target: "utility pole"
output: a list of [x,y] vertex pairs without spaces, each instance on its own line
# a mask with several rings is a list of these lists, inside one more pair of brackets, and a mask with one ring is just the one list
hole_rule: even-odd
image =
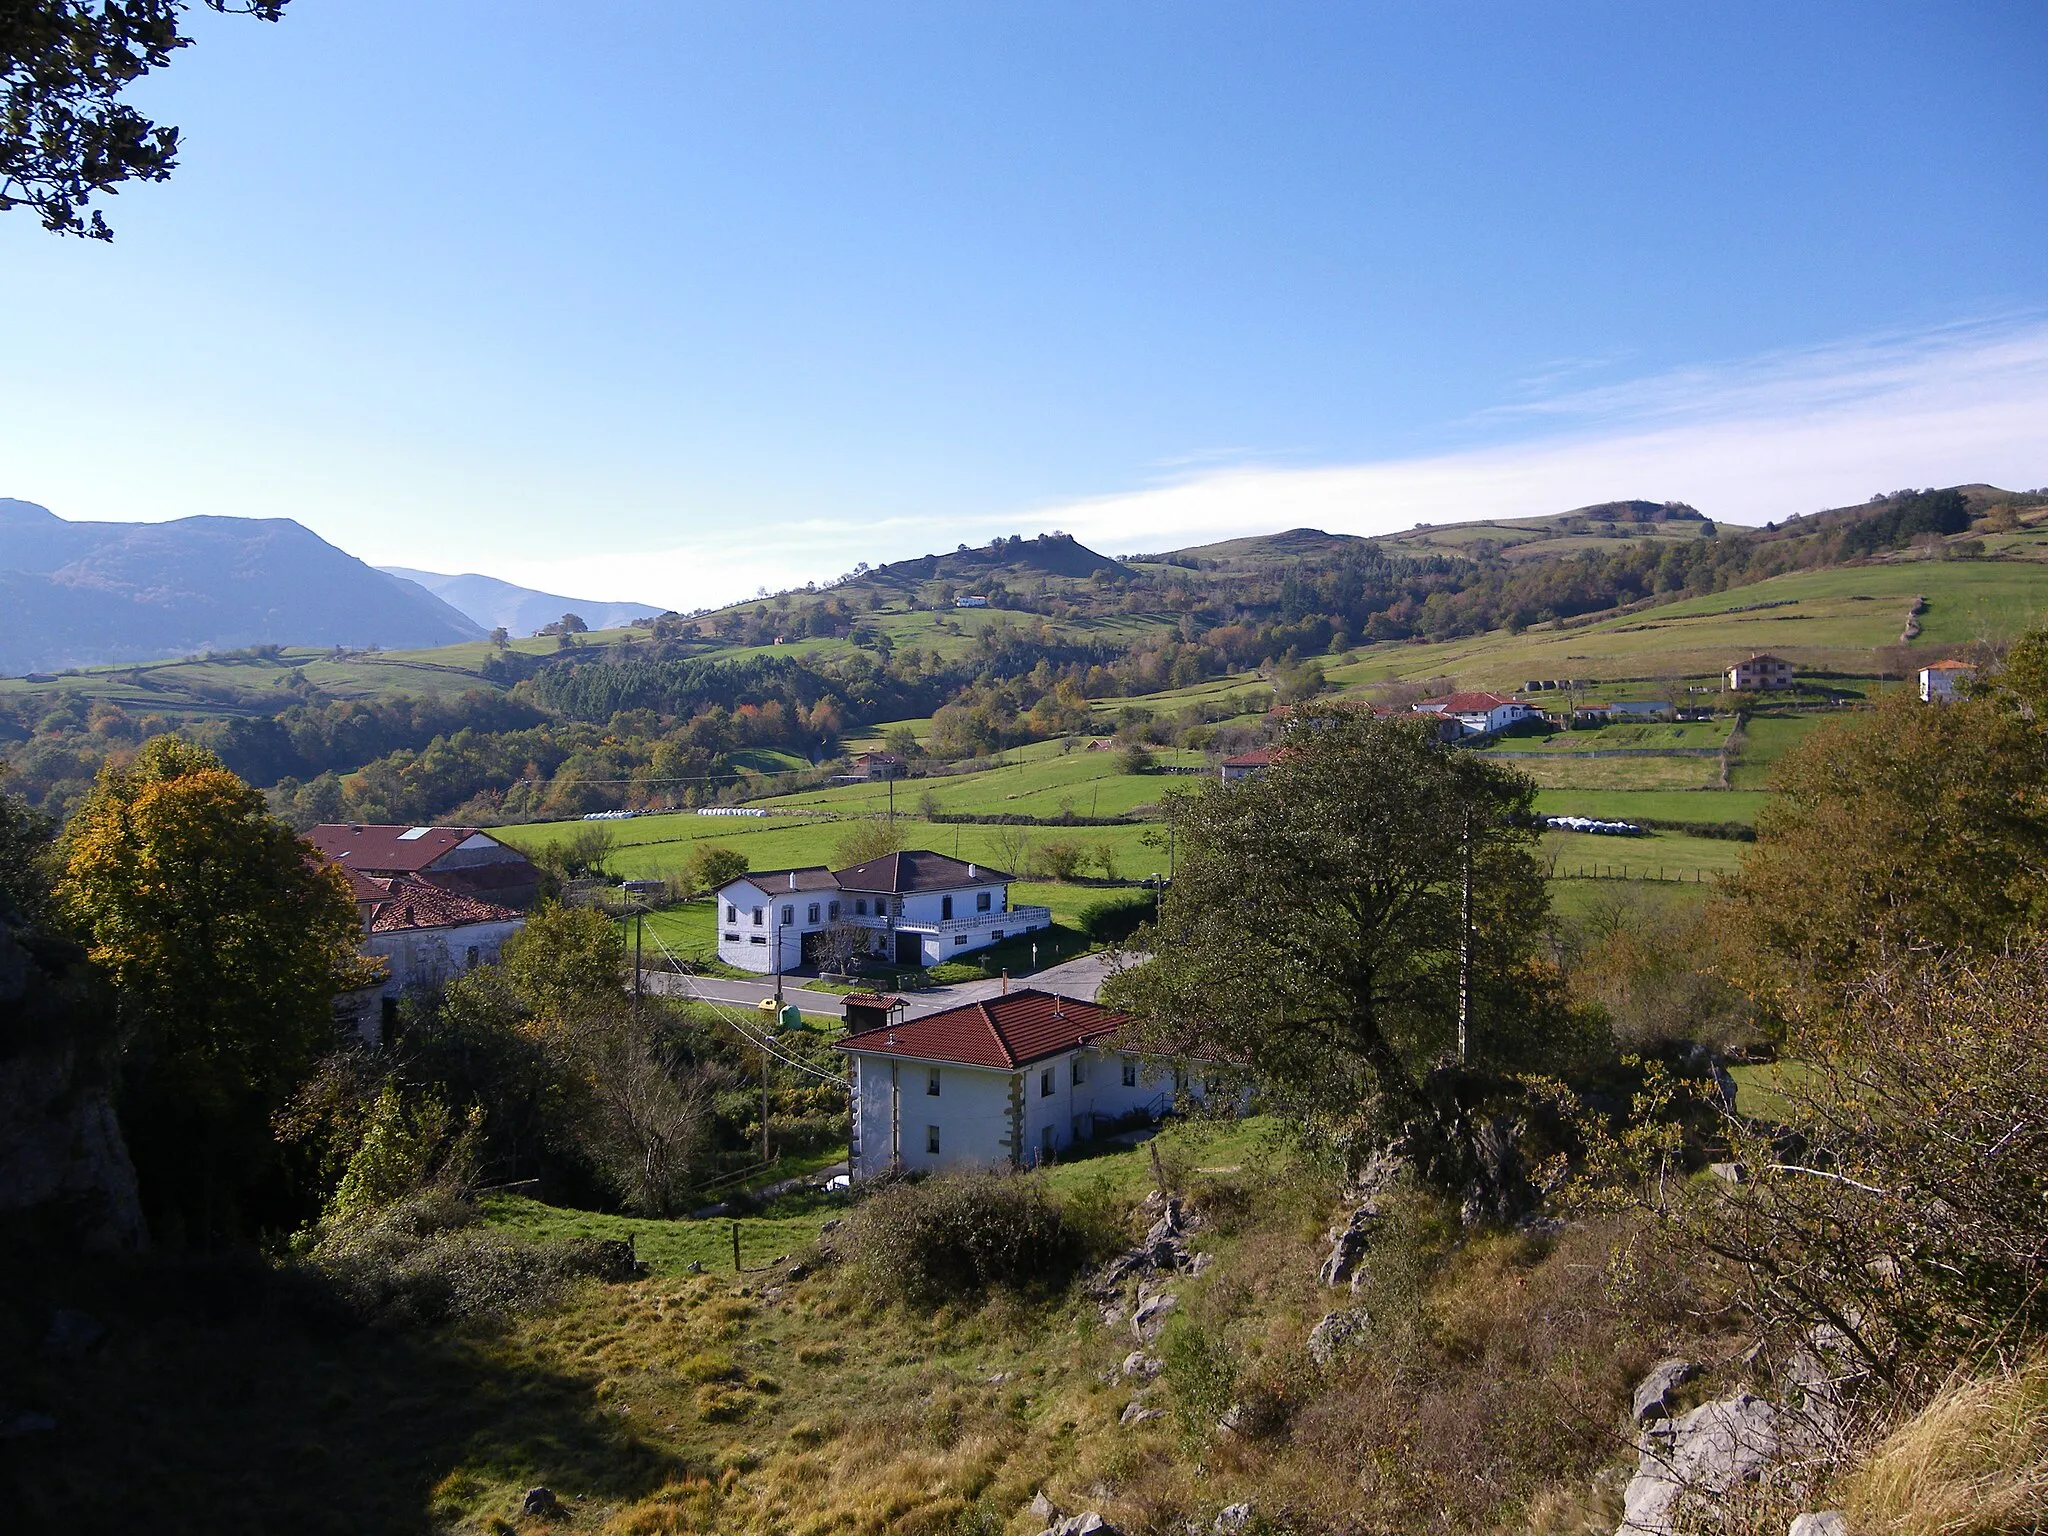
[[1468,808],[1465,815],[1462,848],[1462,885],[1457,1042],[1458,1059],[1461,1064],[1467,1061],[1471,992],[1472,944],[1472,902],[1473,898],[1471,813]]
[[642,927],[645,909],[643,904],[636,904],[635,910],[634,963],[634,999],[637,1007],[642,1000],[643,988],[642,973]]

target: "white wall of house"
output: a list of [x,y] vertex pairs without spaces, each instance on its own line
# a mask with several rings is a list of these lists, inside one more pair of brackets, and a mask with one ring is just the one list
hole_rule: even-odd
[[1929,667],[1918,670],[1919,695],[1922,702],[1953,702],[1961,685],[1975,676],[1975,669]]
[[394,998],[410,986],[439,987],[463,972],[498,960],[505,942],[525,925],[523,916],[499,921],[366,934],[361,952],[387,959],[391,971],[383,994]]
[[918,933],[921,966],[972,953],[1000,940],[1051,926],[1050,910],[1042,907],[1011,908],[1003,882],[982,882],[945,892],[919,892],[903,896],[859,891],[771,891],[742,879],[717,892],[717,954],[724,963],[763,975],[777,971],[776,946],[779,930],[782,971],[789,972],[803,965],[803,937],[844,921],[872,930],[871,950],[895,959],[893,929],[930,930]]
[[[1024,1146],[1018,1161],[1029,1167],[1092,1137],[1097,1119],[1113,1121],[1137,1109],[1164,1109],[1174,1102],[1178,1075],[1172,1062],[1083,1049],[1038,1062],[1018,1071],[904,1059],[884,1054],[851,1052],[854,1128],[853,1178],[875,1177],[896,1162],[913,1171],[1002,1166],[1011,1162],[1011,1096],[1014,1083],[1022,1095]],[[1199,1079],[1189,1078],[1180,1090],[1199,1100],[1203,1090]],[[1125,1063],[1132,1065],[1135,1082],[1126,1082]],[[929,1150],[936,1129],[938,1152]],[[936,1072],[938,1093],[930,1092]]]

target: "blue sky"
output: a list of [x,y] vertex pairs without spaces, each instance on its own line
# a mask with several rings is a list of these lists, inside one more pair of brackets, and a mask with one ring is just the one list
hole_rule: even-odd
[[199,42],[143,93],[187,138],[177,177],[114,199],[112,248],[47,237],[24,213],[0,219],[0,489],[78,518],[289,514],[370,560],[495,574],[576,594],[697,605],[1000,533],[1065,526],[1112,553],[1310,522],[1354,532],[1645,494],[1751,522],[1915,482],[2048,483],[2048,8],[2037,4],[1480,4],[758,3],[295,0],[280,26],[202,16]]

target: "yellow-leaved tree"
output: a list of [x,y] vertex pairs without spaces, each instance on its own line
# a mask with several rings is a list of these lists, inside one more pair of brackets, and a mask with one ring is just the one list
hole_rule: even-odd
[[359,919],[344,879],[267,810],[264,799],[208,752],[169,735],[150,741],[127,766],[108,765],[65,831],[59,898],[118,997],[123,1031],[120,1108],[153,1230],[161,1240],[205,1244],[292,1220],[294,1190],[269,1129],[271,1117],[333,1037],[332,998],[358,977]]

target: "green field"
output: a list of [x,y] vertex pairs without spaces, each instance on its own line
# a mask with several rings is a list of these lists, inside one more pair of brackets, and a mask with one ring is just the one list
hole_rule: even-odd
[[1679,749],[1693,751],[1723,747],[1733,726],[1733,718],[1699,722],[1657,722],[1609,725],[1605,727],[1554,732],[1546,736],[1507,736],[1482,749],[1493,755],[1540,751],[1548,753],[1582,753],[1616,751],[1646,752]]
[[[1068,814],[1086,817],[1125,815],[1149,806],[1171,789],[1196,787],[1203,779],[1190,775],[1159,773],[1135,775],[1124,773],[1120,751],[1062,750],[1062,742],[1045,742],[1009,751],[1004,766],[969,775],[944,775],[896,781],[893,788],[895,811],[921,810],[928,795],[939,813],[994,816],[1013,814],[1047,818]],[[893,792],[889,784],[860,784],[823,789],[756,802],[766,809],[826,809],[849,815],[885,815]],[[1159,749],[1154,754],[1156,765],[1208,769],[1208,760],[1200,753]]]
[[1575,815],[1618,820],[1652,819],[1669,821],[1753,823],[1757,814],[1772,797],[1761,791],[1729,790],[1632,791],[1564,788],[1541,790],[1537,797],[1537,809],[1545,815]]
[[1610,878],[1702,882],[1737,871],[1748,845],[1736,841],[1660,831],[1637,837],[1620,837],[1547,830],[1541,837],[1542,850],[1557,879]]
[[[837,846],[850,830],[847,822],[828,819],[775,818],[756,823],[744,818],[703,817],[680,813],[603,824],[620,831],[620,846],[607,867],[621,878],[652,878],[681,870],[698,842],[717,842],[745,854],[752,869],[771,869],[838,864]],[[1060,828],[938,824],[898,815],[907,847],[924,848],[1000,869],[1029,861],[1030,851],[1053,839],[1112,848],[1117,878],[1138,879],[1166,866],[1163,830],[1148,825]],[[574,821],[494,828],[492,834],[527,852],[564,839],[588,823]]]
[[1937,647],[2015,635],[2048,615],[2048,564],[2033,560],[1905,561],[1801,572],[1576,628],[1533,627],[1517,637],[1498,632],[1434,644],[1391,644],[1365,648],[1356,664],[1330,669],[1330,680],[1350,688],[1388,680],[1453,676],[1461,687],[1511,689],[1530,679],[1571,677],[1600,684],[1602,697],[1653,697],[1677,684],[1714,685],[1723,668],[1755,651],[1770,651],[1806,668],[1869,676],[1875,669],[1875,650],[1898,643],[1914,596],[1928,598],[1919,645]]

